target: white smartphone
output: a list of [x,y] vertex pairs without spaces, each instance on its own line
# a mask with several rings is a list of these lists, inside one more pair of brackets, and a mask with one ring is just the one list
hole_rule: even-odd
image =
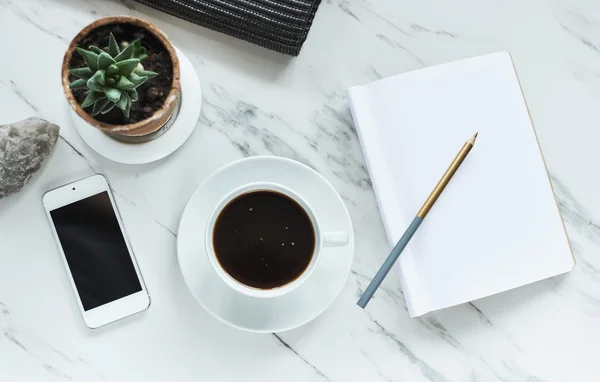
[[49,191],[43,197],[43,204],[62,258],[70,279],[70,283],[77,297],[79,308],[88,327],[96,328],[144,310],[150,306],[150,300],[131,247],[124,233],[123,225],[107,181],[104,176],[98,174]]

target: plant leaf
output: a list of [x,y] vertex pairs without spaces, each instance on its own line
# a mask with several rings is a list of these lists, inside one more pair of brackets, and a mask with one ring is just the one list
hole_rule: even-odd
[[138,75],[134,72],[132,72],[128,77],[128,78],[135,86],[135,88],[139,87],[141,85],[148,79],[147,77],[143,77]]
[[83,79],[77,79],[69,84],[69,88],[72,89],[87,89],[87,81]]
[[131,106],[131,102],[129,101],[126,108],[123,112],[126,118],[129,118],[130,114]]
[[[91,81],[95,83],[101,87],[106,85],[105,78],[105,70],[98,70],[98,71],[94,73],[94,75],[87,81]],[[98,90],[101,91],[102,89]]]
[[114,58],[118,56],[120,52],[120,49],[116,40],[113,34],[111,33],[110,32],[108,51],[109,54]]
[[107,74],[110,76],[112,76],[116,74],[119,74],[119,69],[116,65],[112,64],[114,65],[110,65],[107,70]]
[[132,58],[123,61],[117,62],[116,65],[119,69],[119,73],[122,75],[126,76],[130,74],[136,68],[140,61],[136,58]]
[[104,91],[103,90],[103,85],[96,81],[96,80],[93,75],[87,82],[87,86],[90,90],[100,92]]
[[102,52],[98,57],[98,68],[106,70],[111,65],[116,63],[116,62],[108,53]]
[[118,83],[114,86],[119,89],[124,90],[134,89],[135,87],[135,85],[124,76],[121,76]]
[[111,111],[116,105],[114,102],[109,102],[109,104],[100,112],[103,114],[105,114]]
[[122,91],[118,89],[114,88],[113,88],[108,87],[104,88],[104,94],[106,94],[107,98],[113,102],[118,102],[121,97],[121,95]]
[[101,48],[94,46],[89,46],[89,50],[99,55],[104,52]]
[[117,107],[124,111],[126,109],[128,102],[129,96],[127,92],[122,92],[122,94],[119,100],[116,104]]
[[97,72],[101,73],[98,77],[97,82],[104,86],[106,85],[106,79],[105,70],[100,70]]
[[92,116],[95,116],[101,112],[107,105],[111,103],[110,100],[106,99],[103,99],[98,101],[94,104],[92,112]]
[[69,73],[79,78],[87,81],[90,77],[91,78],[94,73],[90,68],[86,67],[83,68],[77,68],[71,69],[70,68]]
[[81,55],[86,63],[90,69],[94,72],[98,70],[97,61],[98,63],[98,54],[92,52],[78,47],[76,47],[76,51]]
[[147,51],[142,45],[141,39],[137,39],[132,43],[135,47],[133,57],[133,58],[137,58],[141,61],[145,60],[148,56]]
[[135,69],[134,72],[135,73],[140,76],[143,76],[149,78],[149,79],[157,76],[158,74],[158,73],[151,71],[144,70],[140,69]]
[[106,98],[105,94],[101,92],[91,91],[87,93],[87,95],[83,102],[82,102],[80,107],[85,108],[93,104],[102,99]]
[[128,92],[133,103],[138,101],[138,94],[137,90],[133,89],[131,90],[128,91]]
[[114,59],[118,62],[132,58],[135,50],[135,48],[134,44],[130,44],[122,50]]

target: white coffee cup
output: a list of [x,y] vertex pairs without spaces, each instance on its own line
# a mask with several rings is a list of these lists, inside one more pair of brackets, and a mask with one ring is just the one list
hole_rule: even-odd
[[[290,189],[280,184],[265,182],[255,182],[240,187],[227,194],[216,206],[209,219],[205,233],[206,254],[214,270],[227,285],[237,292],[253,297],[264,298],[278,297],[289,293],[304,283],[314,272],[323,253],[323,248],[347,245],[349,241],[349,236],[347,232],[338,231],[330,232],[323,232],[317,216],[305,199]],[[223,269],[216,256],[213,241],[214,226],[219,215],[226,205],[238,196],[257,191],[274,191],[285,195],[292,199],[302,207],[310,219],[315,235],[315,249],[309,264],[301,275],[294,280],[284,285],[270,289],[260,289],[243,284],[231,276]]]

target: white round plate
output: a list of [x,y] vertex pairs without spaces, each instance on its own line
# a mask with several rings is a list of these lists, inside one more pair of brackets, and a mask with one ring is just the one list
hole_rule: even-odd
[[[293,160],[277,157],[262,156],[243,159],[232,163],[215,172],[194,192],[183,213],[178,232],[177,247],[180,268],[187,285],[198,302],[217,319],[233,327],[250,332],[269,333],[291,330],[307,323],[321,314],[331,305],[342,289],[350,272],[354,249],[354,233],[349,214],[343,201],[331,184],[317,172],[308,167]],[[345,231],[349,233],[349,243],[344,247],[325,247],[319,264],[309,279],[300,287],[286,295],[272,298],[255,298],[238,293],[225,284],[212,268],[205,250],[204,239],[205,228],[211,213],[223,196],[242,185],[253,182],[272,182],[282,184],[302,196],[313,208],[324,231]]]
[[200,82],[193,66],[189,60],[180,50],[176,49],[180,64],[180,78],[182,102],[179,114],[171,127],[162,135],[151,141],[143,143],[125,143],[112,138],[105,134],[100,130],[89,125],[71,108],[71,113],[74,124],[78,132],[87,145],[101,155],[113,161],[125,164],[141,164],[153,162],[162,159],[176,151],[189,137],[193,131],[199,118],[202,98]]

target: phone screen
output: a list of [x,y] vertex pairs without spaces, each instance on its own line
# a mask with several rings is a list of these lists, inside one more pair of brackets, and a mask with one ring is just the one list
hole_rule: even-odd
[[49,211],[84,309],[87,311],[135,293],[141,291],[142,287],[137,275],[108,193],[105,191],[51,211]]

